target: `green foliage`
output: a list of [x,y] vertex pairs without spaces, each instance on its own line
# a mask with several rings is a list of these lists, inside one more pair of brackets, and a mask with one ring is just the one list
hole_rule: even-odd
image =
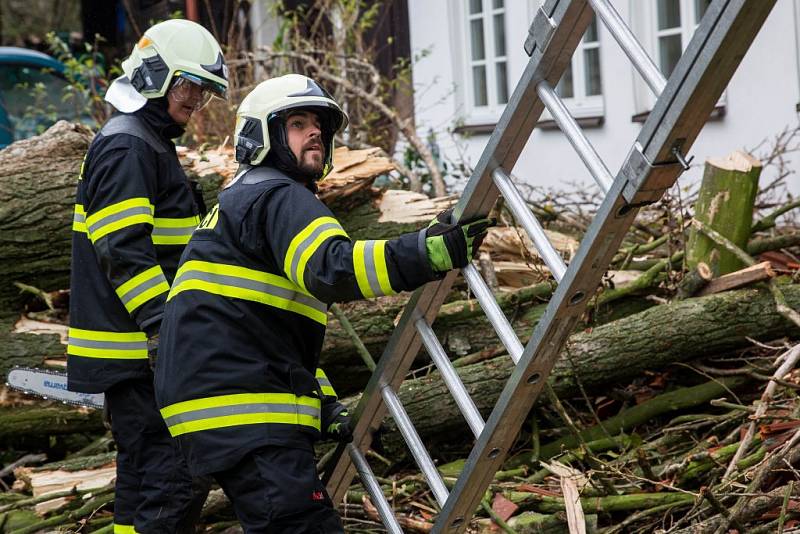
[[62,98],[64,102],[71,102],[79,112],[79,116],[85,116],[90,121],[90,125],[96,128],[108,118],[107,108],[103,99],[106,90],[111,80],[120,75],[122,71],[119,66],[115,65],[109,68],[105,65],[105,59],[98,50],[97,43],[102,39],[98,34],[94,45],[86,43],[82,54],[76,56],[65,42],[51,31],[45,36],[52,55],[65,65],[64,76],[68,83],[64,88]]

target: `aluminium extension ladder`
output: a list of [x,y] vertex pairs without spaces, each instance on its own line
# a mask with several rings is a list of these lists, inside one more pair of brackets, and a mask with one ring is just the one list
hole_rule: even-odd
[[[461,271],[516,366],[487,421],[483,420],[430,326],[458,273],[452,271],[443,280],[427,284],[413,293],[355,411],[354,441],[337,449],[325,483],[334,502],[340,502],[357,471],[387,530],[393,534],[403,532],[364,456],[387,409],[393,417],[441,509],[432,532],[463,532],[541,391],[561,349],[571,333],[640,207],[657,201],[688,166],[684,157],[777,0],[713,0],[685,51],[667,82],[608,0],[547,0],[534,17],[525,46],[529,61],[454,211],[459,220],[487,215],[500,193],[530,236],[558,285],[528,344],[524,348],[475,267],[470,264]],[[616,177],[611,174],[553,89],[569,64],[571,57],[596,12],[658,99]],[[509,175],[545,106],[606,195],[571,262],[567,268],[511,180]],[[475,443],[457,482],[449,492],[396,394],[421,346],[425,346],[475,436]]]

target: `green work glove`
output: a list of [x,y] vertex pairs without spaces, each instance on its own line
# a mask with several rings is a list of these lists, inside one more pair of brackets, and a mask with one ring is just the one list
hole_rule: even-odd
[[328,426],[326,430],[326,433],[328,437],[342,443],[347,443],[351,442],[353,438],[352,431],[350,427],[350,417],[347,411],[345,410],[338,414]]
[[472,259],[486,234],[487,229],[496,224],[496,220],[485,218],[475,219],[469,222],[455,223],[450,222],[452,217],[452,208],[439,214],[428,226],[426,236],[426,250],[428,259],[432,269],[437,272],[445,272],[453,269],[465,267]]

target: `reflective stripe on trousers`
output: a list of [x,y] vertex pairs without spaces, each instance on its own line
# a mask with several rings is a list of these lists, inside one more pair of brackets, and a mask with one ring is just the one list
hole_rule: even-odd
[[211,397],[180,402],[161,409],[161,413],[172,436],[212,429],[251,424],[284,424],[306,426],[320,431],[321,401],[316,398],[296,395],[288,393],[244,393]]

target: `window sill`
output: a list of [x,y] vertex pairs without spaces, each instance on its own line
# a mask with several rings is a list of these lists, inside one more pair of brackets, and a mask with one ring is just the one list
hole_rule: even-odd
[[[458,126],[452,131],[459,135],[482,135],[491,134],[496,127],[496,123],[486,123],[466,124]],[[576,122],[580,127],[585,129],[598,128],[603,126],[605,120],[603,115],[591,116],[575,118]],[[551,119],[544,119],[537,123],[536,128],[546,131],[559,129],[557,123]]]
[[[721,121],[725,117],[726,113],[726,107],[723,103],[715,107],[711,112],[706,122],[712,122]],[[638,113],[631,117],[631,121],[635,123],[644,123],[647,119],[652,110],[649,110],[644,112]]]

